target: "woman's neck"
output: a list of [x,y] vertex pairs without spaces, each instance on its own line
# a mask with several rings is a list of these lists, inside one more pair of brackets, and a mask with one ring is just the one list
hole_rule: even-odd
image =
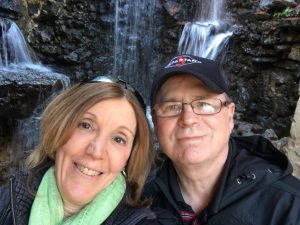
[[76,213],[80,211],[83,206],[70,204],[64,203],[64,218],[70,217],[71,216]]

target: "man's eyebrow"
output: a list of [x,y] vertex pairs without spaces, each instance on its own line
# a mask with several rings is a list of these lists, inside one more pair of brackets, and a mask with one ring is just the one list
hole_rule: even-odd
[[192,97],[195,99],[207,99],[212,97],[210,96],[206,94],[207,95],[196,95]]
[[[162,97],[158,99],[158,102],[181,102],[185,99],[180,98],[180,99],[176,97]],[[210,96],[206,94],[207,95],[196,95],[191,97],[195,100],[199,100],[211,98],[211,96]]]
[[159,98],[158,101],[159,102],[170,102],[168,101],[173,102],[178,102],[182,101],[175,97],[161,97],[163,98]]

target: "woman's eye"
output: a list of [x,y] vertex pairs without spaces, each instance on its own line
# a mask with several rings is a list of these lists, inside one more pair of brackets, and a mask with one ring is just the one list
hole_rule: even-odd
[[114,137],[114,141],[120,144],[126,144],[126,140],[124,138],[117,136],[119,137]]
[[84,121],[83,121],[78,124],[78,128],[91,130],[92,128],[92,127],[91,123]]

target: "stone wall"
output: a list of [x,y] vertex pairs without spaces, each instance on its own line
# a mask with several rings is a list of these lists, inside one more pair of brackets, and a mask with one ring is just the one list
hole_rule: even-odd
[[[297,103],[297,104],[293,120],[291,125],[290,136],[287,146],[284,147],[283,150],[288,157],[291,161],[294,169],[294,174],[295,176],[300,178],[300,98]],[[298,93],[300,97],[300,87]]]

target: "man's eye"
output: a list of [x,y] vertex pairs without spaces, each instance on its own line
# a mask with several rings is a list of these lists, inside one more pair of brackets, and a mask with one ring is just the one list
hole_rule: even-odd
[[92,129],[92,125],[88,122],[82,121],[84,122],[80,122],[78,125],[78,128],[82,129],[86,129],[91,130]]
[[165,111],[176,111],[180,110],[180,105],[176,104],[171,104],[173,105],[169,105],[165,107]]
[[214,112],[215,109],[214,108],[211,104],[204,102],[196,102],[198,103],[194,105],[195,108],[203,110],[207,112]]
[[206,105],[210,105],[205,102],[198,101],[200,102],[196,102],[194,103],[194,107],[198,108],[202,108],[206,106]]

